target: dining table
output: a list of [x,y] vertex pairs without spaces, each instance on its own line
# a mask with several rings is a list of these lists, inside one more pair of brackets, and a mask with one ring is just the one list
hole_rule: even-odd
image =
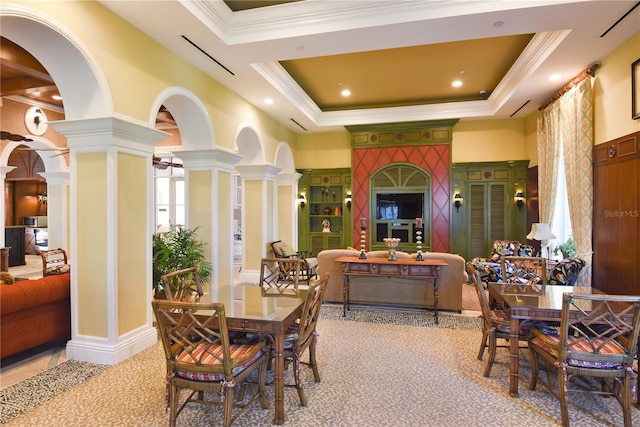
[[[554,322],[559,323],[561,319],[563,297],[563,293],[590,294],[605,294],[601,291],[592,287],[578,286],[550,285],[543,286],[533,291],[525,286],[520,287],[514,284],[498,283],[488,283],[489,298],[503,308],[510,318],[510,335],[509,346],[510,350],[509,369],[509,394],[513,397],[519,397],[518,387],[519,371],[519,334],[521,322],[528,320]],[[578,311],[574,311],[577,317]]]
[[285,331],[301,316],[304,303],[304,293],[299,297],[263,296],[260,285],[244,285],[226,286],[215,289],[210,293],[206,293],[200,298],[200,302],[222,302],[225,306],[226,321],[228,330],[272,336],[273,343],[274,397],[274,411],[273,424],[281,425],[285,423],[284,404],[284,367],[285,363],[284,352]]

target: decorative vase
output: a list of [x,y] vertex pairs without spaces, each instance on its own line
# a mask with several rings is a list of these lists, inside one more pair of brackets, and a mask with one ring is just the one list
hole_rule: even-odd
[[383,240],[388,249],[389,253],[388,261],[393,261],[397,260],[396,253],[396,248],[400,242],[400,238],[384,238]]

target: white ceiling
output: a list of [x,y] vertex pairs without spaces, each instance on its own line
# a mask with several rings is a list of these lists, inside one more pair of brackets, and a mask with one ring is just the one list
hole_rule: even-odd
[[[541,0],[499,1],[308,0],[254,9],[232,12],[223,1],[124,1],[102,0],[102,4],[152,37],[297,133],[334,131],[346,125],[354,125],[457,118],[470,119],[525,117],[585,68],[601,60],[640,30],[640,6],[636,8],[603,36],[603,34],[636,5],[638,1],[545,1]],[[536,34],[531,41],[486,99],[398,107],[364,108],[324,112],[284,70],[279,61],[490,38],[522,34]],[[561,74],[560,81],[549,82],[551,74]],[[392,81],[380,81],[379,86],[393,85]],[[272,105],[263,104],[266,97],[274,100]],[[202,51],[187,42],[183,36],[199,47]],[[371,68],[363,68],[363,73],[372,73]],[[211,56],[228,70],[213,61]]]

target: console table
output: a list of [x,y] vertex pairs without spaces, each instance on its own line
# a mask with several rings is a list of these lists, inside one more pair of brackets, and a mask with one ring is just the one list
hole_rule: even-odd
[[438,285],[437,283],[439,268],[448,265],[444,260],[436,259],[426,259],[422,261],[418,261],[414,259],[399,259],[394,261],[390,261],[386,258],[369,258],[363,259],[353,256],[343,256],[335,258],[335,262],[343,262],[343,317],[346,316],[346,311],[350,309],[349,292],[351,276],[378,276],[399,277],[409,279],[424,279],[433,281],[433,289],[434,311],[435,323],[438,324]]

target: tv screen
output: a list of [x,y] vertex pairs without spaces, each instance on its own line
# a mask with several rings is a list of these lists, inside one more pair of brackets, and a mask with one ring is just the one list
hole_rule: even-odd
[[376,195],[376,204],[377,220],[411,219],[424,218],[424,214],[423,210],[424,204],[424,193],[380,193]]

